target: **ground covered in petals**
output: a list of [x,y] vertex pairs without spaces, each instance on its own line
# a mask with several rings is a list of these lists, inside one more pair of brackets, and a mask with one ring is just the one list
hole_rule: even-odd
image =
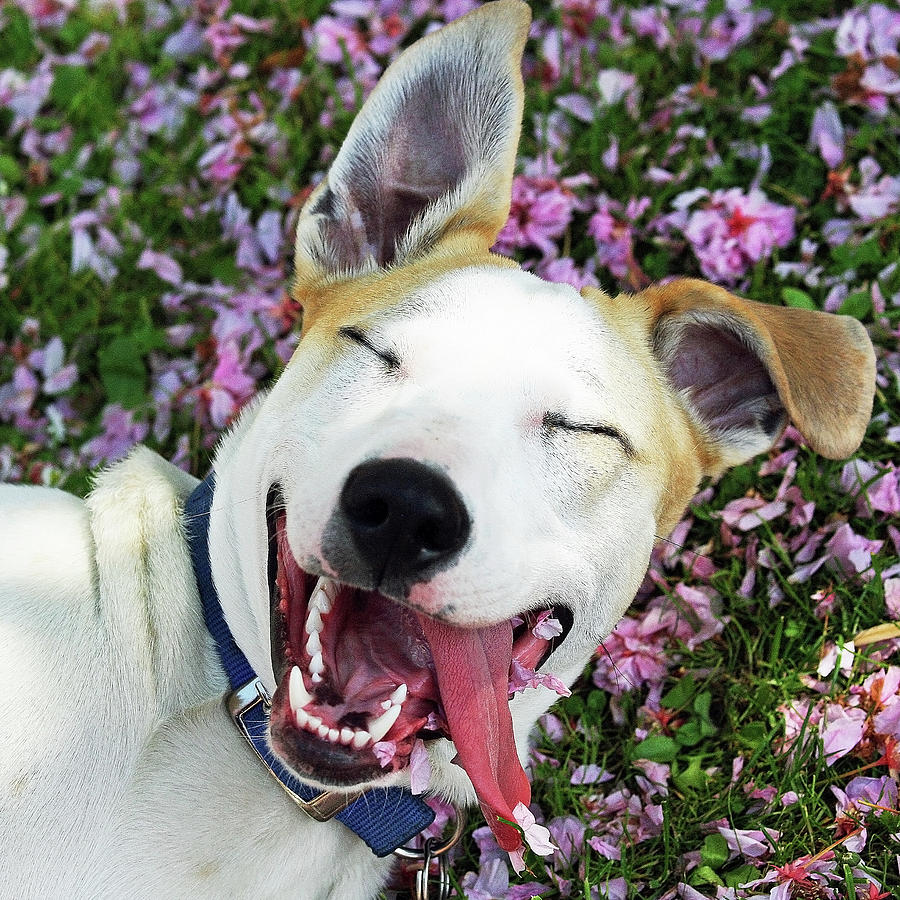
[[[764,301],[852,314],[866,324],[878,350],[878,388],[872,424],[857,460],[835,464],[816,458],[792,430],[774,452],[704,488],[670,539],[659,546],[642,591],[574,691],[543,719],[532,757],[534,802],[525,822],[547,828],[558,849],[550,857],[525,856],[528,871],[517,877],[487,828],[477,828],[452,862],[458,895],[473,898],[879,898],[900,896],[900,595],[900,408],[900,268],[900,14],[894,4],[725,0],[556,0],[538,3],[526,60],[526,119],[510,218],[496,246],[547,279],[630,291],[671,274],[697,274]],[[414,38],[472,8],[474,0],[143,0],[11,0],[0,8],[0,478],[87,490],[89,469],[113,461],[143,440],[194,473],[203,473],[218,434],[292,352],[299,312],[284,291],[292,227],[309,187],[323,174],[360,104],[392,57]]]

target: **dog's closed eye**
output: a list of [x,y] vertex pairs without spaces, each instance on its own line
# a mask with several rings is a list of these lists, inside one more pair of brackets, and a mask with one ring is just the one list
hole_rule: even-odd
[[607,436],[619,442],[628,458],[634,460],[636,453],[633,444],[627,435],[614,426],[603,423],[587,423],[573,422],[567,419],[562,414],[549,412],[544,415],[542,424],[545,429],[552,430],[557,430]]
[[394,372],[400,369],[401,361],[398,355],[390,349],[380,348],[374,344],[368,335],[356,326],[342,326],[338,333],[343,337],[363,347],[379,358],[384,363],[388,370]]

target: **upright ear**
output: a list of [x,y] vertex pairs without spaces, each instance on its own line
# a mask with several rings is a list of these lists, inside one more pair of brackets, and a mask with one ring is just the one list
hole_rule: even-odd
[[326,178],[309,198],[299,218],[295,251],[295,269],[298,282],[362,274],[375,268],[407,262],[451,233],[468,232],[478,249],[488,251],[509,214],[512,177],[523,109],[521,59],[530,21],[529,7],[519,0],[495,0],[416,42],[389,67],[357,116]]
[[640,297],[648,304],[654,353],[706,442],[716,470],[742,462],[773,446],[790,418],[815,452],[834,459],[847,457],[859,446],[870,417],[874,392],[875,356],[865,328],[853,318],[795,308],[777,307],[741,299],[720,288],[697,280],[686,279],[647,289]]

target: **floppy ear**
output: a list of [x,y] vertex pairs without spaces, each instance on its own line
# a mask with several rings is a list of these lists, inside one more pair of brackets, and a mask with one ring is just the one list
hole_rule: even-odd
[[773,446],[790,418],[815,452],[834,459],[848,456],[859,446],[870,417],[874,392],[875,356],[865,328],[854,318],[796,308],[778,307],[741,299],[718,287],[697,280],[685,279],[645,290],[641,295],[651,316],[653,350],[715,459],[722,463],[716,469],[740,463]]
[[521,59],[531,14],[521,0],[495,0],[416,42],[389,67],[357,116],[327,176],[309,198],[298,222],[294,265],[298,282],[362,274],[375,268],[408,262],[451,233],[467,232],[479,250],[488,251],[508,216],[513,172],[523,106]]

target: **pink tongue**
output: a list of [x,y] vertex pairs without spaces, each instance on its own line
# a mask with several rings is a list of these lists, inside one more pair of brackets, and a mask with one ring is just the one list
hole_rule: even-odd
[[462,765],[473,783],[486,819],[501,847],[509,852],[521,847],[521,834],[517,829],[500,821],[499,817],[514,822],[513,810],[519,801],[528,806],[530,799],[530,785],[518,759],[513,734],[508,698],[509,673],[512,653],[512,627],[509,622],[478,629],[464,629],[443,624],[424,616],[418,617],[433,655],[439,688],[448,725]]

